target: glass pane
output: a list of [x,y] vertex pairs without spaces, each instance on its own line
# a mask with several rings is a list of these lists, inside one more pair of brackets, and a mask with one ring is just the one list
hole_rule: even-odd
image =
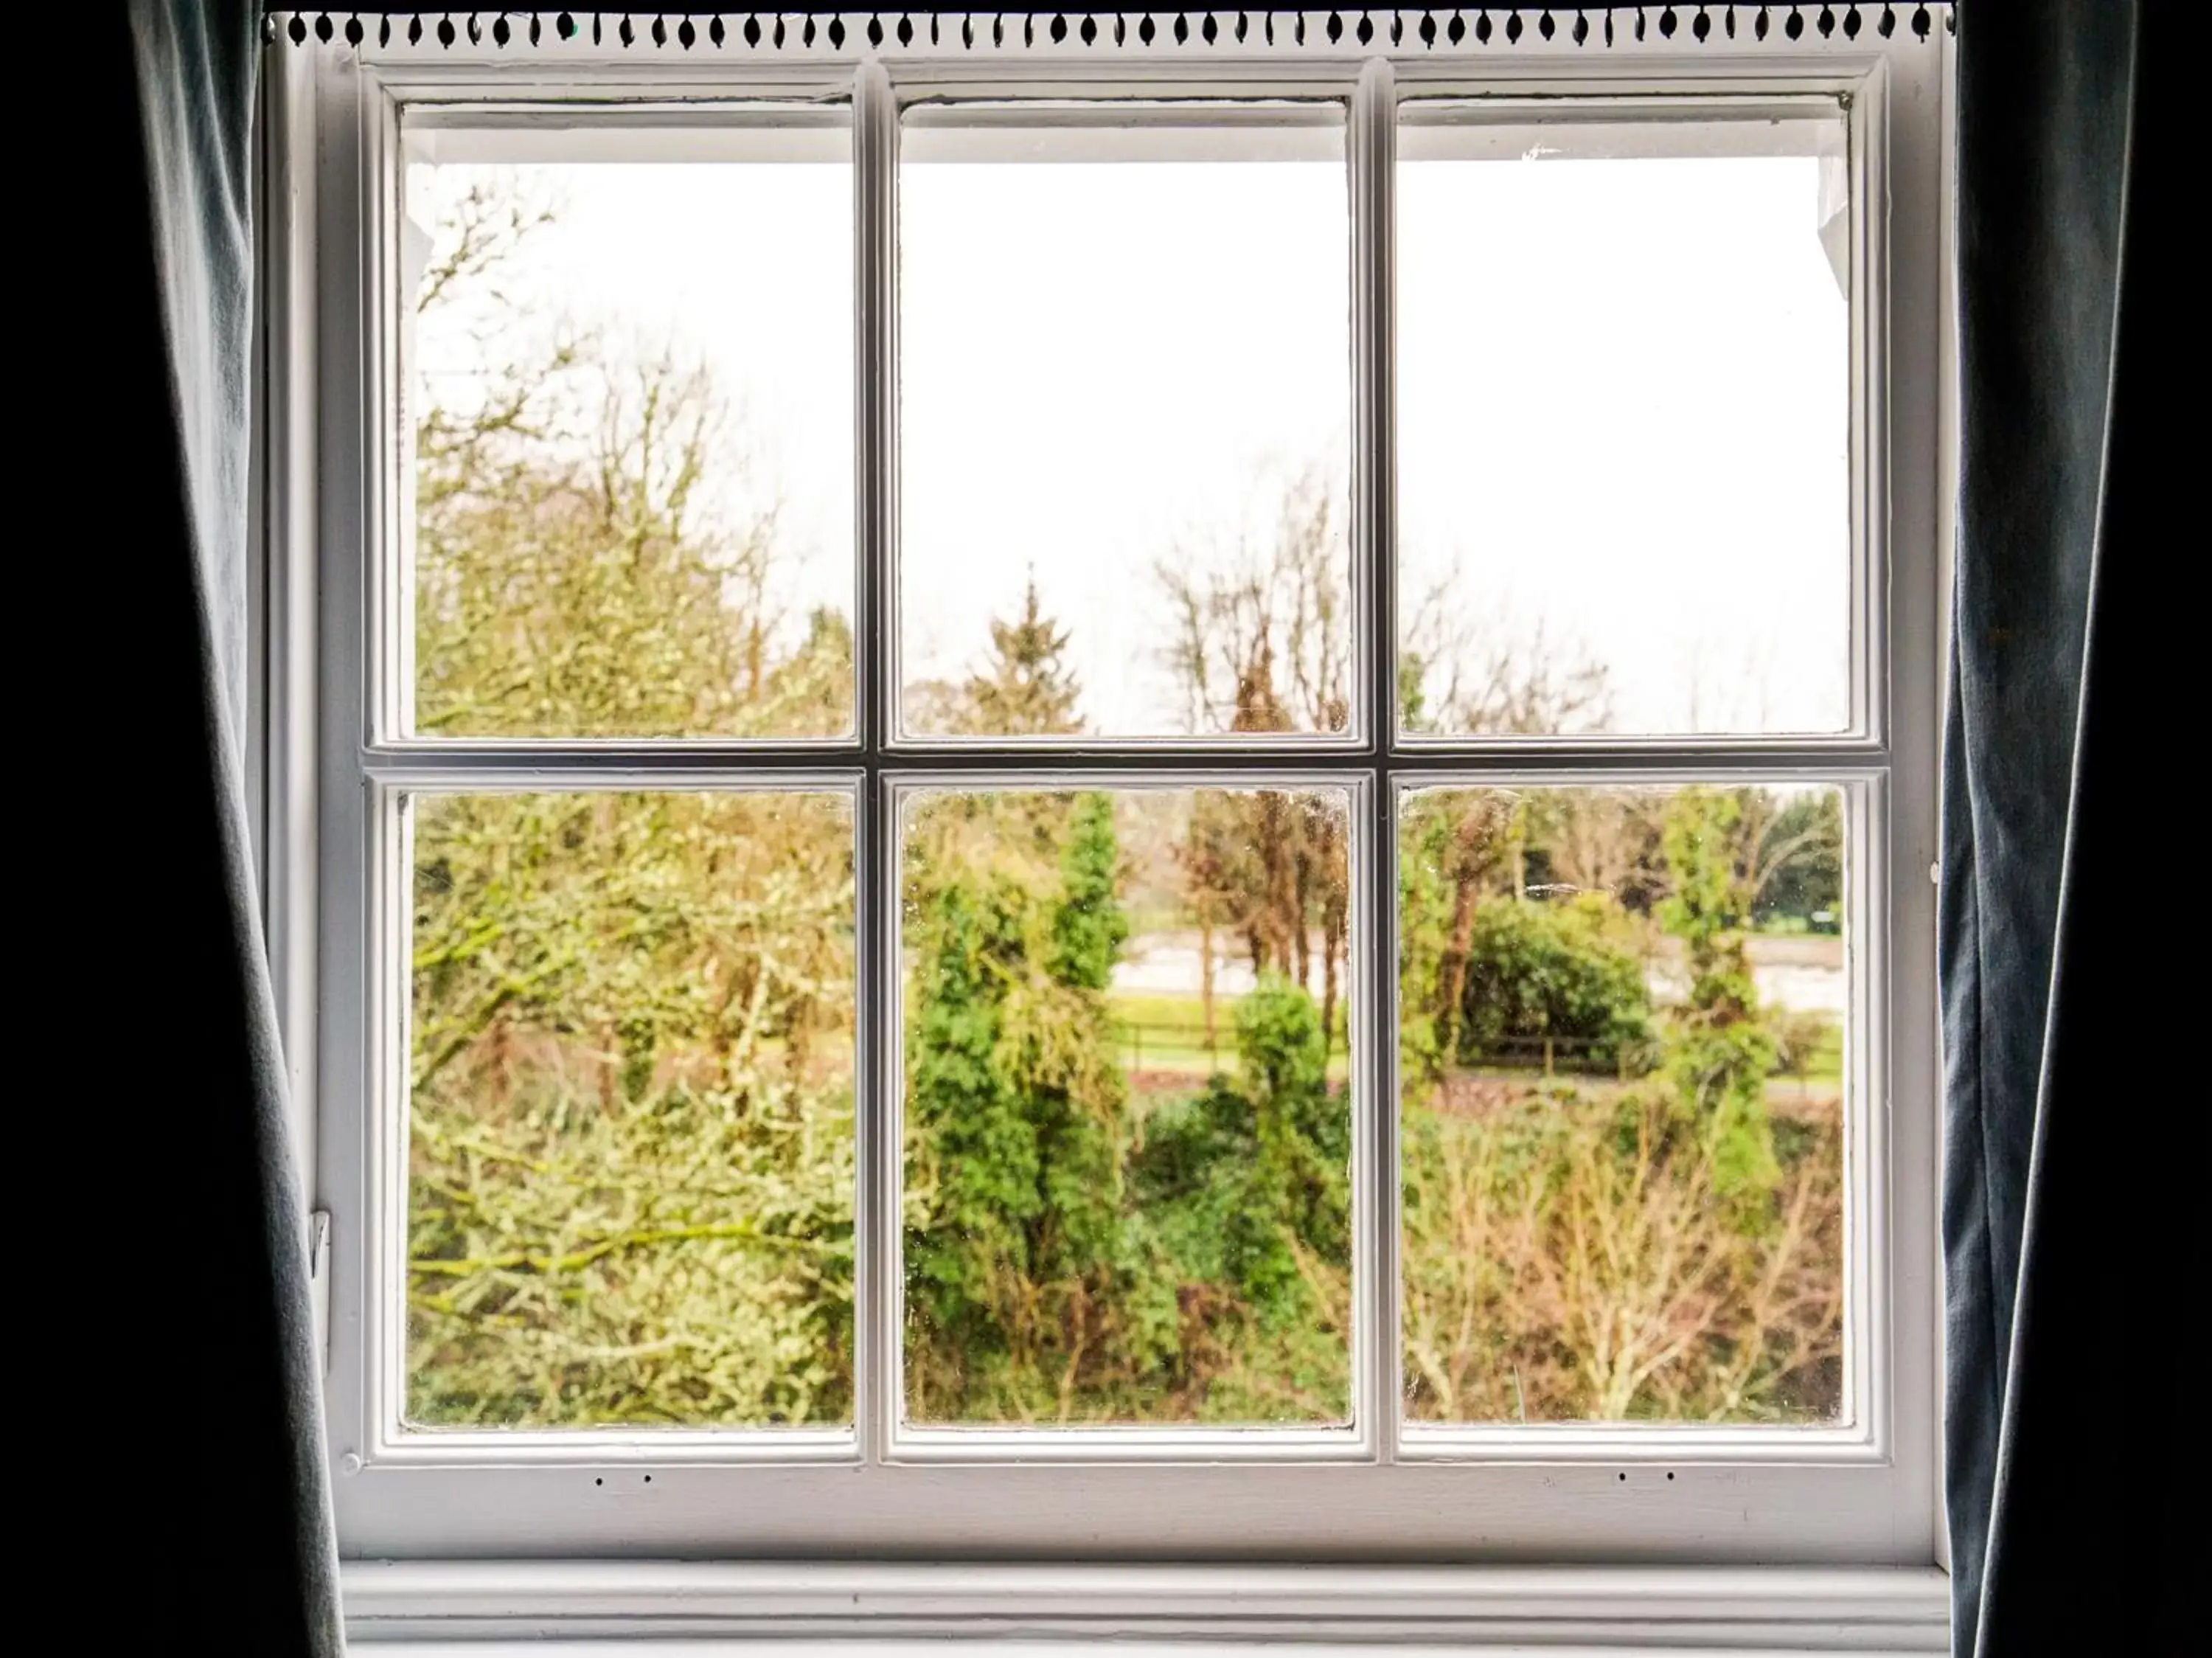
[[1397,212],[1401,719],[1412,732],[1461,735],[1820,733],[1850,727],[1850,609],[1849,216],[1841,121],[1406,126]]
[[1348,802],[1343,792],[1200,789],[1038,793],[927,792],[908,802],[902,824],[905,1399],[910,1421],[1003,1425],[1343,1423],[1349,1412],[1351,1108],[1346,1082]]
[[1350,712],[1348,212],[1340,107],[1200,106],[1162,108],[1044,112],[1012,126],[987,112],[955,112],[905,132],[901,178],[901,701],[902,729],[919,735],[1088,734],[1127,738],[1185,734],[1344,731]]
[[1440,789],[1410,794],[1401,814],[1401,1031],[1404,1366],[1407,1414],[1416,1421],[1509,1423],[1601,1420],[1826,1423],[1843,1414],[1844,1058],[1851,963],[1843,929],[1845,874],[1843,796],[1838,789],[1686,787],[1673,789]]
[[[854,595],[852,172],[845,130],[694,134],[702,145],[781,147],[774,160],[416,162],[407,168],[402,246],[413,497],[411,729],[422,736],[526,737],[835,736],[852,730],[851,608]],[[684,135],[629,132],[592,138],[657,155]],[[439,157],[473,136],[422,134],[410,154]]]
[[733,1427],[847,1423],[852,1413],[854,837],[849,796],[839,794],[580,793],[414,797],[406,1417],[436,1427]]

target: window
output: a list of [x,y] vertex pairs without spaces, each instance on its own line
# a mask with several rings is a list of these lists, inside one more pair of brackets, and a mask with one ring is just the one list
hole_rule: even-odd
[[1186,39],[849,20],[665,37],[340,40],[278,59],[269,394],[280,431],[320,431],[317,463],[272,467],[272,546],[293,549],[313,488],[321,597],[270,600],[276,803],[316,834],[276,905],[315,905],[314,955],[284,970],[314,1013],[318,1205],[331,1215],[330,1437],[349,1556],[918,1555],[1925,1564],[1934,1547],[1932,892],[1938,535],[1938,41],[1860,33],[1585,46],[1379,31],[1186,14]]

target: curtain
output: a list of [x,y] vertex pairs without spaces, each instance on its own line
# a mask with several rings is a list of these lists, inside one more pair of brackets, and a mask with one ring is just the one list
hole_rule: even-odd
[[137,842],[117,881],[132,877],[155,921],[129,936],[150,939],[143,967],[111,980],[131,996],[133,1051],[143,1060],[151,1164],[160,1175],[144,1227],[151,1310],[122,1368],[179,1427],[132,1489],[153,1494],[140,1506],[118,1502],[117,1518],[173,1576],[166,1603],[143,1609],[133,1596],[106,1610],[112,1619],[152,1618],[164,1634],[149,1650],[336,1655],[342,1647],[300,1186],[287,1141],[284,1080],[258,907],[241,759],[247,744],[249,420],[252,337],[251,133],[261,33],[252,0],[132,0],[106,16],[108,86],[134,94],[112,117],[124,179],[113,295],[96,360],[106,396],[103,437],[122,466],[101,508],[126,528],[115,545],[129,549],[128,643],[114,668],[136,688],[130,715]]
[[2168,1076],[2134,1043],[2159,1030],[2186,1049],[2188,975],[2159,987],[2168,967],[2146,917],[2187,928],[2195,875],[2161,881],[2148,855],[2161,824],[2189,865],[2191,819],[2130,751],[2179,710],[2147,695],[2152,560],[2203,534],[2160,452],[2177,418],[2159,399],[2184,331],[2172,300],[2182,203],[2171,149],[2152,126],[2172,111],[2179,11],[2151,0],[1968,0],[1958,14],[1956,136],[1960,442],[1952,674],[1945,755],[1941,941],[1946,1061],[1947,1486],[1958,1655],[2183,1650],[2171,1626],[2182,1524],[2164,1524],[2159,1423],[2202,1292],[2167,1301],[2193,1171],[2180,1112],[2197,1113],[2190,1058]]

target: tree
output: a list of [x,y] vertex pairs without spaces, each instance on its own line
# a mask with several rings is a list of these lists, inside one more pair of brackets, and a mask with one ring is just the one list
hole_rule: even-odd
[[[1743,932],[1752,913],[1758,844],[1778,845],[1771,791],[1533,789],[1517,796],[1528,881],[1514,874],[1499,791],[1437,791],[1413,796],[1401,820],[1403,1321],[1410,1410],[1429,1420],[1827,1419],[1836,1408],[1841,1335],[1841,1124],[1820,1116],[1775,1135],[1765,1104],[1775,1045],[1750,978]],[[1659,1070],[1652,1076],[1497,1078],[1447,1094],[1437,1075],[1453,1058],[1482,1058],[1486,1040],[1580,1027],[1639,1049],[1645,991],[1626,948],[1655,923],[1680,941],[1691,979],[1686,1000],[1659,1017]],[[1467,981],[1449,1048],[1438,1042],[1437,1002],[1462,918],[1468,919]],[[1571,873],[1602,858],[1610,868],[1601,891],[1588,890]],[[1471,821],[1482,831],[1471,850],[1459,842]]]
[[[1187,722],[1192,729],[1261,734],[1345,729],[1351,708],[1348,558],[1340,505],[1316,466],[1290,480],[1273,505],[1271,533],[1159,564],[1155,573],[1174,623],[1165,660],[1184,693]],[[1345,822],[1332,797],[1263,789],[1247,795],[1222,793],[1205,796],[1189,832],[1186,897],[1201,928],[1201,996],[1209,1043],[1213,1033],[1213,966],[1218,930],[1242,934],[1255,972],[1278,972],[1302,987],[1312,985],[1314,933],[1319,930],[1322,1031],[1334,1040],[1348,948],[1349,897]]]
[[1399,716],[1407,730],[1423,734],[1555,735],[1604,730],[1612,720],[1612,697],[1607,668],[1577,649],[1561,649],[1540,622],[1520,632],[1498,619],[1492,607],[1466,605],[1452,580],[1446,578],[1409,604],[1402,630],[1398,667]]
[[1054,915],[1054,950],[1050,970],[1061,982],[1088,991],[1104,991],[1110,984],[1112,969],[1129,930],[1118,899],[1118,849],[1111,795],[1096,791],[1077,795],[1071,808],[1061,860],[1061,898]]
[[993,651],[986,670],[970,676],[964,687],[965,717],[959,728],[970,735],[1063,735],[1079,731],[1080,684],[1061,660],[1070,636],[1042,614],[1033,574],[1025,586],[1022,610],[1012,622],[994,619],[989,625]]
[[1272,529],[1260,539],[1243,533],[1208,549],[1184,548],[1154,568],[1172,622],[1163,658],[1184,696],[1186,726],[1198,731],[1340,731],[1349,720],[1351,653],[1349,563],[1342,505],[1317,466],[1288,480],[1272,503]]
[[1831,932],[1839,928],[1844,897],[1844,831],[1840,793],[1826,789],[1794,799],[1774,814],[1758,835],[1751,880],[1753,917],[1763,923],[1782,917]]
[[[430,1423],[747,1423],[845,1420],[851,1403],[853,877],[849,810],[836,795],[659,791],[417,795],[409,804],[414,872],[410,1088],[408,1415]],[[848,728],[851,639],[843,617],[817,611],[793,640],[769,602],[777,556],[772,517],[718,529],[701,509],[699,482],[725,461],[714,387],[668,357],[623,364],[573,327],[534,347],[498,291],[503,268],[544,213],[489,186],[465,196],[441,229],[422,287],[422,326],[478,352],[452,397],[425,407],[417,427],[416,728],[486,735],[792,733]]]
[[908,1259],[914,1352],[909,1403],[918,1411],[1034,1411],[1039,1377],[1054,1373],[1054,1405],[1064,1417],[1078,1411],[1087,1372],[1129,1356],[1123,1316],[1134,1268],[1121,1206],[1123,1081],[1114,1063],[1104,993],[1127,928],[1116,898],[1119,854],[1109,796],[1047,797],[1037,813],[1005,811],[1006,802],[952,796],[938,814],[957,820],[957,833],[926,834],[907,882],[915,945],[930,966],[918,977],[909,1050]]
[[1526,1064],[1532,1043],[1560,1044],[1563,1057],[1586,1068],[1626,1072],[1640,1065],[1651,1038],[1649,998],[1638,960],[1607,936],[1608,921],[1619,912],[1596,894],[1573,900],[1487,905],[1478,912],[1470,939],[1455,1058],[1462,1064],[1480,1064],[1486,1057]]
[[1166,1243],[1187,1295],[1196,1297],[1209,1282],[1236,1298],[1228,1322],[1249,1321],[1256,1335],[1278,1344],[1276,1363],[1304,1371],[1304,1399],[1326,1399],[1338,1410],[1349,1401],[1346,1353],[1328,1335],[1343,1328],[1349,1297],[1351,1124],[1346,1099],[1327,1085],[1324,1033],[1310,997],[1273,974],[1240,1003],[1237,1016],[1237,1075],[1215,1076],[1203,1093],[1160,1111],[1129,1171],[1142,1213]]
[[1659,908],[1662,923],[1685,944],[1691,984],[1686,1005],[1678,1011],[1667,1063],[1685,1106],[1711,1145],[1715,1192],[1749,1228],[1762,1225],[1779,1173],[1765,1099],[1765,1081],[1776,1067],[1777,1050],[1761,1023],[1741,933],[1751,904],[1737,862],[1743,802],[1731,792],[1691,787],[1676,791],[1667,814],[1662,839],[1672,891]]
[[[1411,611],[1399,659],[1400,720],[1409,732],[1540,735],[1603,728],[1610,719],[1610,694],[1605,667],[1582,656],[1559,657],[1539,625],[1524,639],[1480,637],[1468,625],[1449,582],[1434,587]],[[1532,827],[1530,802],[1502,791],[1454,790],[1434,796],[1421,817],[1429,823],[1424,851],[1450,892],[1450,921],[1437,948],[1435,980],[1419,987],[1434,1021],[1434,1045],[1424,1040],[1418,1050],[1442,1064],[1458,1052],[1478,904],[1484,887],[1503,870],[1506,893],[1516,903],[1528,897],[1527,854]],[[1547,814],[1570,832],[1548,839],[1582,856],[1566,873],[1570,881],[1611,892],[1622,848],[1605,802],[1583,802],[1579,791],[1555,791],[1545,802]],[[1456,814],[1448,827],[1438,814]]]

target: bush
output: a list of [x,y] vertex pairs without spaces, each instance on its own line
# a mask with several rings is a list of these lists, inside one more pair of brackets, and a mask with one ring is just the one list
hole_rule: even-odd
[[1535,1422],[1607,1420],[1814,1423],[1833,1419],[1842,1404],[1842,1131],[1836,1119],[1795,1125],[1778,1178],[1782,1197],[1772,1227],[1747,1234],[1715,1198],[1724,1176],[1716,1162],[1729,1148],[1680,1123],[1666,1088],[1532,1088],[1507,1106],[1470,1116],[1408,1101],[1403,1120],[1404,1330],[1407,1410],[1416,1421]]
[[1571,1058],[1595,1070],[1644,1069],[1653,1034],[1648,991],[1638,960],[1605,936],[1607,917],[1614,908],[1602,898],[1586,896],[1565,904],[1491,902],[1475,910],[1456,1058],[1463,1064],[1527,1060],[1530,1045],[1547,1038],[1571,1047]]
[[1137,1207],[1163,1255],[1163,1268],[1188,1299],[1234,1302],[1254,1326],[1313,1350],[1292,1362],[1313,1372],[1298,1387],[1347,1403],[1344,1347],[1326,1342],[1326,1332],[1340,1321],[1350,1256],[1350,1124],[1346,1101],[1327,1088],[1321,1018],[1310,996],[1286,980],[1271,974],[1237,1009],[1238,1077],[1215,1076],[1203,1093],[1156,1112],[1129,1170]]

